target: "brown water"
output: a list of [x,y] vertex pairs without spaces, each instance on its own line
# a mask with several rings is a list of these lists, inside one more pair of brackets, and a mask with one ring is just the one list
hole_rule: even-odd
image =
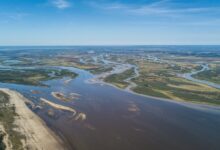
[[[9,84],[0,84],[1,87],[6,87],[17,90],[33,101],[38,104],[40,96],[57,103],[62,104],[73,108],[88,115],[86,121],[75,121],[72,117],[70,113],[56,110],[56,115],[52,118],[47,115],[47,109],[53,109],[48,106],[41,110],[36,110],[36,113],[45,120],[48,125],[58,134],[63,138],[70,147],[70,149],[81,150],[165,150],[220,150],[220,112],[218,109],[214,111],[210,108],[203,110],[186,107],[191,104],[183,105],[167,101],[157,100],[153,98],[149,98],[132,94],[107,85],[91,84],[86,83],[85,81],[93,77],[90,73],[79,69],[69,68],[80,75],[78,77],[67,85],[63,85],[65,79],[55,80],[44,82],[51,86],[49,88],[28,86]],[[70,102],[63,102],[54,98],[49,94],[53,91],[59,91],[67,94],[73,92],[81,95],[80,99]],[[30,90],[36,90],[40,91],[40,94],[31,94]]]

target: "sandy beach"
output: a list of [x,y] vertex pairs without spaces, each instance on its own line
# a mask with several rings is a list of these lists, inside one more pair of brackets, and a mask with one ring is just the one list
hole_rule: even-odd
[[61,139],[54,134],[39,117],[35,114],[26,106],[25,102],[30,101],[24,97],[20,94],[18,92],[7,89],[0,88],[0,91],[4,92],[10,96],[10,100],[9,98],[10,103],[14,105],[16,110],[16,112],[18,115],[15,119],[15,123],[17,126],[16,130],[23,134],[27,140],[23,141],[22,141],[24,149],[35,150],[62,150],[66,149]]

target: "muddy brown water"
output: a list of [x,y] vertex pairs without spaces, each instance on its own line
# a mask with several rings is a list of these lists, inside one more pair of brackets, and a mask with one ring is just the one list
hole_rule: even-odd
[[[1,83],[0,86],[16,90],[20,92],[38,105],[40,102],[40,96],[59,104],[66,105],[86,114],[88,118],[84,121],[75,121],[70,113],[57,110],[52,110],[57,114],[51,118],[47,113],[47,111],[53,109],[46,105],[43,110],[34,110],[58,135],[62,137],[70,149],[81,150],[162,150],[166,149],[173,150],[220,150],[220,110],[214,111],[211,108],[203,110],[185,106],[190,104],[183,105],[167,101],[157,100],[153,98],[148,98],[123,91],[107,85],[93,84],[87,83],[84,81],[93,77],[89,72],[73,68],[67,68],[79,74],[77,78],[66,85],[64,83],[65,79],[53,80],[45,82],[47,84],[51,87],[38,87]],[[59,91],[67,94],[70,93],[77,93],[81,95],[79,99],[71,102],[63,102],[58,100],[51,96],[51,91]],[[30,92],[34,90],[40,91],[37,95]]]

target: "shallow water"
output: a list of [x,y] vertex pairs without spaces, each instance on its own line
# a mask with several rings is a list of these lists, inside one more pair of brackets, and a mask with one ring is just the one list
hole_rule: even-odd
[[193,75],[195,75],[199,73],[210,69],[208,66],[209,65],[202,65],[203,68],[202,69],[198,71],[194,71],[190,73],[186,73],[182,75],[181,76],[186,79],[191,81],[203,84],[205,84],[212,87],[220,89],[220,84],[215,83],[207,81],[194,78]]
[[[202,150],[219,150],[220,148],[219,136],[220,132],[220,112],[213,113],[211,109],[206,111],[190,108],[180,104],[167,101],[163,101],[145,97],[126,92],[107,85],[95,84],[89,84],[85,81],[94,77],[93,75],[86,71],[74,68],[66,67],[61,67],[64,68],[69,69],[79,74],[80,75],[65,86],[64,82],[66,78],[44,82],[51,87],[41,87],[29,86],[1,83],[0,86],[10,88],[18,91],[37,104],[41,102],[38,100],[42,97],[57,103],[71,107],[77,110],[77,112],[82,112],[87,115],[87,119],[84,121],[76,121],[72,118],[70,113],[57,110],[55,118],[52,118],[47,115],[48,106],[41,110],[35,110],[36,113],[58,134],[62,137],[71,148],[69,149],[84,150],[156,150],[160,149],[179,150],[193,150],[197,149]],[[51,96],[51,91],[57,91],[65,93],[77,93],[81,95],[80,99],[70,102],[63,102],[56,99]],[[40,92],[39,94],[32,94],[30,90],[36,90]]]

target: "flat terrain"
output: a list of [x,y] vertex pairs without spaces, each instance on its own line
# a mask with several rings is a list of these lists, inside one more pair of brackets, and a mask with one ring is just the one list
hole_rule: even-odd
[[[215,105],[220,105],[220,89],[215,88],[207,85],[191,81],[185,79],[180,76],[181,74],[188,73],[202,69],[201,65],[205,63],[213,67],[209,70],[201,72],[197,74],[193,75],[193,77],[203,80],[209,81],[215,83],[219,83],[219,68],[216,64],[217,58],[211,59],[210,57],[206,58],[191,56],[185,56],[181,54],[177,55],[170,54],[166,54],[159,52],[155,53],[146,54],[146,56],[130,55],[129,54],[119,55],[114,54],[108,58],[114,60],[119,60],[119,57],[121,62],[133,64],[138,66],[139,76],[131,80],[138,86],[132,89],[135,92],[146,95],[165,98],[180,101],[185,101],[197,103],[203,103]],[[124,89],[128,86],[129,83],[123,81],[130,76],[129,71],[125,71],[125,72],[108,76],[105,80],[107,82],[113,84],[118,87]]]
[[31,85],[46,86],[41,82],[54,79],[66,77],[74,78],[78,75],[74,73],[67,70],[46,69],[35,68],[31,69],[21,69],[13,68],[15,69],[0,70],[0,82],[9,83],[23,84],[27,85]]
[[220,90],[218,89],[213,88],[206,85],[200,84],[193,82],[187,80],[177,76],[176,74],[180,73],[181,71],[167,64],[143,62],[140,62],[139,67],[140,65],[140,77],[137,78],[133,80],[138,86],[133,90],[139,93],[154,96],[158,96],[170,99],[179,100],[184,100],[186,101],[197,102],[215,104],[220,104]]
[[129,83],[125,81],[126,79],[134,75],[134,70],[133,68],[128,70],[127,70],[124,72],[120,74],[113,74],[105,78],[104,81],[112,84],[120,88],[124,88],[123,89],[127,87],[128,87]]
[[[190,50],[194,47],[148,47],[135,47],[72,47],[68,49],[40,48],[34,50],[2,51],[0,58],[0,86],[8,89],[2,89],[0,95],[0,123],[0,148],[6,149],[10,147],[36,149],[63,149],[63,141],[70,150],[135,150],[146,150],[146,148],[153,150],[164,149],[177,150],[193,150],[197,149],[204,150],[210,149],[219,150],[219,134],[220,126],[219,113],[220,89],[204,82],[200,83],[195,80],[187,79],[186,76],[207,81],[218,84],[218,69],[220,58],[216,51],[202,52],[199,46],[197,50]],[[62,141],[54,134],[56,132]]]
[[195,78],[208,81],[215,83],[216,83],[220,84],[220,64],[216,64],[218,65],[213,65],[210,70],[207,70],[203,72],[199,73],[193,76],[195,77]]
[[[179,101],[185,101],[197,103],[203,103],[215,105],[220,105],[220,90],[210,86],[185,79],[180,76],[185,73],[188,73],[202,69],[201,65],[206,64],[210,67],[210,69],[191,76],[197,79],[209,81],[218,84],[220,80],[220,74],[219,70],[220,58],[217,51],[211,51],[208,53],[204,51],[182,50],[144,50],[136,48],[129,48],[125,51],[123,47],[107,48],[104,50],[97,48],[97,51],[89,51],[79,47],[78,49],[61,51],[60,50],[43,52],[39,56],[37,51],[33,51],[33,54],[30,54],[26,51],[15,51],[17,52],[12,54],[9,52],[3,53],[0,62],[3,65],[22,67],[19,69],[0,70],[0,82],[33,85],[44,85],[43,81],[66,77],[74,78],[78,75],[65,69],[57,70],[55,69],[41,68],[47,66],[59,66],[74,67],[88,71],[98,76],[101,74],[105,75],[101,79],[120,88],[125,89],[132,84],[132,91],[142,94],[152,96],[166,98]],[[129,64],[138,67],[138,76],[131,79],[128,83],[127,79],[128,79],[136,74],[132,68],[129,68],[122,73],[109,73],[117,67],[119,67],[124,64]],[[25,69],[24,66],[42,66],[32,69]]]

